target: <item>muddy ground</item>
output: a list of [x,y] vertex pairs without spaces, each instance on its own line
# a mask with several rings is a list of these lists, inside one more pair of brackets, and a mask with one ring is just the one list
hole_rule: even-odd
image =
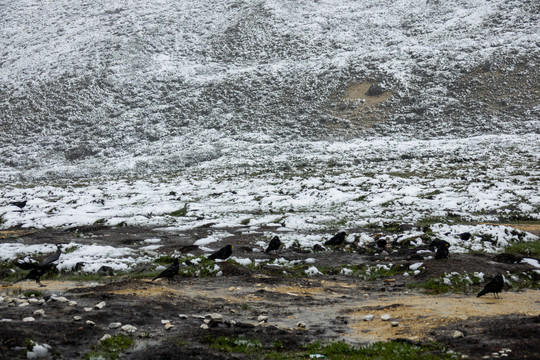
[[[32,302],[27,306],[20,306],[20,299],[10,306],[7,301],[0,303],[0,319],[12,319],[0,323],[0,359],[26,358],[28,339],[52,346],[49,355],[59,359],[80,359],[93,350],[105,334],[127,334],[122,328],[110,329],[109,324],[116,322],[137,327],[130,335],[137,343],[121,354],[124,359],[226,359],[259,358],[270,350],[293,351],[314,340],[327,341],[343,340],[354,345],[398,339],[424,344],[436,343],[469,358],[480,359],[509,348],[506,359],[540,359],[540,292],[536,289],[505,288],[499,300],[490,295],[476,299],[477,286],[460,293],[433,294],[413,286],[446,272],[482,271],[487,275],[508,271],[515,273],[533,270],[528,264],[507,264],[494,261],[494,254],[451,254],[449,259],[424,261],[424,268],[418,276],[389,275],[371,279],[331,272],[313,277],[284,275],[282,269],[266,267],[251,268],[228,262],[219,262],[223,275],[218,277],[177,277],[172,280],[136,278],[129,275],[105,276],[100,281],[71,280],[52,275],[43,277],[44,288],[39,288],[33,280],[14,284],[1,278],[0,294],[5,297],[15,297],[31,289],[41,291],[35,298],[47,300],[42,304]],[[72,241],[130,247],[147,238],[160,238],[164,247],[159,250],[165,254],[192,244],[194,240],[207,236],[208,228],[202,228],[183,234],[144,228],[117,228],[94,226],[67,230],[24,230],[3,231],[1,241],[32,243],[68,243]],[[289,260],[316,259],[316,266],[329,268],[347,264],[351,267],[390,263],[408,265],[418,262],[415,253],[406,247],[395,247],[396,252],[365,249],[341,249],[309,253],[293,248],[279,250],[276,255],[252,251],[255,241],[260,240],[249,234],[230,239],[236,256],[254,258],[284,257]],[[223,336],[260,340],[264,348],[256,355],[218,351],[208,346],[208,335],[213,338]],[[209,323],[209,329],[202,328],[205,314],[221,313],[223,320]],[[64,297],[77,304],[54,300],[54,295]],[[107,304],[100,310],[94,306],[103,301]],[[391,315],[389,321],[380,320],[383,314]],[[363,320],[368,313],[374,316],[372,321]],[[163,320],[169,320],[172,327],[167,330]],[[203,254],[200,250],[190,249],[190,254]],[[33,322],[22,321],[29,316],[36,318]],[[45,310],[43,315],[33,315],[39,309]],[[269,318],[265,321],[259,322],[261,315]]]

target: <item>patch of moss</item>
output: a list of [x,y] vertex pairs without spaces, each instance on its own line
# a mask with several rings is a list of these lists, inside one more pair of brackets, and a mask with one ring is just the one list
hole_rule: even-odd
[[188,208],[188,204],[186,203],[182,208],[175,211],[169,213],[168,215],[175,217],[183,217],[187,215]]
[[540,257],[540,240],[535,240],[537,241],[515,243],[505,248],[505,252],[524,255],[534,257]]
[[202,343],[207,344],[213,349],[224,352],[232,352],[237,353],[252,354],[259,351],[264,347],[259,339],[251,339],[231,337],[219,336],[221,337],[213,337],[210,335],[206,335],[201,341]]
[[91,352],[85,355],[84,359],[89,360],[105,359],[110,360],[114,360],[119,358],[121,352],[131,347],[136,343],[132,338],[121,334],[117,334],[107,339],[100,341],[98,345],[94,346]]

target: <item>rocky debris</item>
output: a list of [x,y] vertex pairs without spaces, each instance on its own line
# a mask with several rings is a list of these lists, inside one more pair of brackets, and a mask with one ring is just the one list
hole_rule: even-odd
[[69,300],[65,297],[61,296],[59,297],[54,295],[52,296],[51,297],[49,301],[56,301],[62,303],[68,302]]
[[390,320],[391,316],[388,314],[382,314],[384,315],[380,315],[382,316],[380,317],[382,321],[386,321]]
[[133,333],[137,331],[137,328],[135,326],[131,325],[128,324],[121,327],[121,331],[122,330],[128,333]]
[[34,310],[33,314],[39,316],[43,316],[45,313],[46,312],[42,309],[39,309],[35,311]]
[[169,330],[175,326],[169,322],[164,325],[165,330]]
[[465,337],[463,336],[465,335],[461,332],[457,330],[455,331],[454,332],[452,336],[454,339],[461,338]]
[[77,304],[77,302],[75,301],[69,301],[68,304],[70,306],[76,306]]
[[267,317],[269,316],[263,315],[259,315],[257,319],[257,320],[259,323],[260,324],[267,323],[269,318]]
[[35,318],[31,317],[26,317],[21,321],[26,322],[31,322],[35,321]]
[[372,321],[374,317],[372,314],[367,314],[369,315],[365,315],[363,318],[364,321]]
[[31,304],[27,301],[23,301],[19,303],[18,306],[21,307],[25,307],[30,305]]
[[90,307],[89,307],[85,307],[84,310],[86,312],[90,312],[94,309]]
[[106,303],[107,302],[103,301],[99,303],[94,306],[95,309],[99,310],[103,309],[106,305]]
[[210,327],[206,324],[203,324],[199,327],[204,330],[208,330],[209,328]]
[[96,325],[95,322],[91,321],[92,320],[88,320],[85,322],[87,325],[94,326]]
[[78,321],[82,320],[82,317],[80,316],[74,316],[73,319],[74,321]]
[[122,325],[122,323],[118,322],[112,322],[114,323],[110,323],[108,326],[109,329],[113,329],[120,328]]
[[297,324],[297,328],[303,330],[305,330],[307,327],[305,323],[303,322],[298,322]]
[[391,321],[391,326],[394,327],[398,327],[399,326],[399,322],[397,321],[393,321],[392,323]]
[[179,318],[182,319],[188,319],[188,316],[184,314],[179,314]]

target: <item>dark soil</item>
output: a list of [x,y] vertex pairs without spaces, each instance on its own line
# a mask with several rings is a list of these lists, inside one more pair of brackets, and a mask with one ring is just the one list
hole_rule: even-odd
[[[358,345],[373,341],[354,329],[356,311],[394,310],[398,307],[408,308],[397,300],[394,305],[377,305],[377,299],[391,299],[395,296],[419,295],[410,286],[446,272],[481,271],[487,275],[507,271],[513,273],[532,270],[528,265],[493,262],[493,254],[451,254],[449,259],[423,261],[425,268],[420,275],[406,277],[400,274],[367,280],[330,271],[324,275],[314,277],[282,275],[282,269],[245,267],[226,262],[219,263],[223,276],[203,278],[178,276],[172,280],[133,279],[126,277],[104,277],[106,283],[98,285],[76,284],[61,279],[43,278],[46,288],[38,288],[34,282],[25,282],[14,285],[4,281],[0,293],[4,296],[15,296],[28,289],[43,291],[38,297],[48,300],[44,305],[32,304],[22,307],[0,303],[0,319],[13,319],[0,324],[0,359],[24,358],[29,339],[52,346],[51,356],[60,359],[81,359],[98,344],[104,334],[126,333],[120,329],[108,329],[111,322],[134,325],[137,329],[131,336],[136,340],[136,345],[122,353],[121,357],[127,359],[218,359],[253,358],[252,355],[220,351],[212,348],[205,339],[223,336],[245,339],[257,339],[262,345],[261,354],[275,350],[293,351],[314,340],[343,340]],[[473,358],[481,358],[505,348],[511,349],[508,358],[540,358],[536,341],[540,335],[540,297],[537,292],[532,295],[538,305],[536,313],[517,315],[509,304],[508,314],[469,318],[429,329],[418,341],[428,343],[434,340],[457,352]],[[3,242],[46,243],[85,242],[135,248],[142,239],[160,237],[164,255],[193,243],[195,239],[207,236],[208,229],[204,227],[182,234],[141,228],[114,228],[95,226],[66,230],[19,230],[12,236],[4,234]],[[337,248],[332,251],[307,253],[301,249],[282,249],[275,255],[252,251],[255,238],[248,235],[240,235],[231,240],[237,257],[270,258],[277,256],[292,260],[315,258],[319,267],[357,266],[393,263],[407,266],[418,261],[410,249],[396,245],[383,252],[376,249]],[[204,315],[217,312],[223,316],[223,322],[209,324],[209,329],[202,329]],[[51,300],[51,293],[78,302],[74,306]],[[106,306],[100,310],[84,311],[105,300]],[[166,331],[162,320],[169,320],[174,327]],[[452,338],[456,329],[465,334],[464,338]],[[38,308],[46,311],[44,316],[32,315]],[[259,323],[259,315],[269,316],[268,322]],[[425,301],[430,302],[438,298],[425,293]],[[22,322],[27,316],[35,316],[36,322]],[[472,288],[466,298],[473,297],[478,288]],[[378,342],[390,339],[381,334]],[[190,253],[198,254],[202,251],[191,248]],[[307,324],[306,328],[297,325],[300,321]],[[504,304],[504,298],[495,304]],[[87,319],[96,325],[86,324]]]

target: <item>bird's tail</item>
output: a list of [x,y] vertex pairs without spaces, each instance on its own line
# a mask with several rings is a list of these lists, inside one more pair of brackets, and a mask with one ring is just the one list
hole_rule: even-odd
[[484,289],[478,293],[477,298],[482,296],[486,294],[488,292]]

